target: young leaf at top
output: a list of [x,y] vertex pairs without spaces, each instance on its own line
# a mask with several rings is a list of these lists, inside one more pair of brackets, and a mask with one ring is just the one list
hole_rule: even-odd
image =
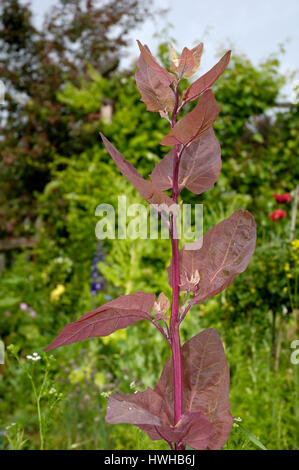
[[171,43],[169,46],[171,55],[172,63],[170,69],[171,71],[177,74],[179,80],[183,77],[188,78],[192,77],[199,67],[203,50],[203,43],[200,43],[199,45],[190,50],[186,47],[184,48],[182,53],[179,58],[177,54]]
[[168,442],[173,442],[180,445],[187,445],[195,449],[220,449],[228,438],[233,420],[230,410],[228,393],[229,389],[229,370],[221,341],[215,329],[208,329],[195,336],[184,344],[182,348],[183,394],[183,414],[179,422],[174,426],[173,404],[174,392],[172,358],[167,360],[158,383],[154,389],[147,388],[144,392],[128,395],[119,394],[110,396],[107,409],[106,421],[110,423],[128,422],[136,425],[146,432],[152,440],[164,439]]
[[[179,191],[186,187],[195,194],[200,194],[214,186],[218,179],[222,163],[221,160],[221,149],[214,132],[211,127],[197,140],[186,147],[183,151],[180,161],[178,180]],[[175,149],[171,149],[169,153],[156,165],[150,177],[155,186],[161,190],[166,190],[172,187],[173,167]]]
[[65,345],[84,340],[89,338],[105,336],[109,335],[115,331],[132,325],[142,319],[150,319],[149,314],[155,302],[155,295],[150,293],[146,293],[139,291],[133,294],[124,295],[113,300],[92,311],[88,312],[76,321],[67,325],[48,347],[44,350],[51,350]]
[[220,109],[211,90],[207,90],[202,96],[192,111],[180,119],[171,130],[167,136],[161,141],[161,145],[170,146],[178,144],[188,144],[200,138],[212,125],[216,119],[220,111]]
[[[254,218],[247,210],[238,210],[229,217],[218,224],[204,234],[201,248],[197,250],[191,250],[184,247],[180,252],[180,287],[181,291],[192,289],[195,293],[194,297],[189,303],[196,304],[202,302],[206,299],[213,296],[227,288],[233,281],[236,275],[244,271],[247,267],[255,249],[256,239],[256,226]],[[169,281],[171,284],[171,265],[168,269]],[[194,283],[192,288],[192,278],[199,282]]]
[[183,100],[184,104],[197,98],[206,90],[211,87],[216,80],[220,77],[227,67],[230,60],[231,55],[231,51],[228,51],[219,61],[214,67],[191,84],[184,94]]
[[101,132],[100,134],[102,139],[107,150],[121,172],[127,179],[137,190],[142,198],[143,198],[150,204],[157,204],[155,205],[165,204],[169,207],[173,206],[173,201],[170,197],[165,194],[151,182],[144,179],[132,164],[126,160],[123,156],[109,141]]
[[137,41],[140,51],[145,61],[148,65],[148,66],[155,71],[161,82],[165,84],[165,85],[169,85],[177,80],[175,78],[174,75],[173,75],[160,65],[158,63],[154,58],[151,53],[148,47],[141,44],[140,41]]
[[141,99],[146,105],[148,110],[151,111],[172,112],[175,102],[175,95],[170,85],[172,82],[176,81],[175,77],[157,63],[151,54],[149,49],[138,41],[138,43],[141,53],[137,63],[137,70],[135,76],[137,86],[141,94]]

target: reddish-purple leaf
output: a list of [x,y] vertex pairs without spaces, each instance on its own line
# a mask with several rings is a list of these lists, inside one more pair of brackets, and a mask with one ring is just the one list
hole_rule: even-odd
[[213,425],[205,416],[201,411],[197,412],[188,412],[183,414],[176,426],[169,425],[156,428],[166,441],[177,443],[178,445],[189,446],[195,449],[200,450],[206,449],[213,433]]
[[161,418],[167,419],[166,415],[163,415],[162,407],[162,398],[149,387],[143,392],[138,392],[133,395],[116,394],[109,397],[109,402],[107,407],[106,422],[111,424],[122,423],[128,423],[138,425],[147,425],[160,426],[164,424]]
[[127,179],[137,190],[142,198],[143,198],[150,204],[157,204],[155,205],[165,204],[169,207],[174,204],[172,199],[164,193],[151,182],[144,179],[139,173],[133,165],[125,159],[121,153],[116,149],[102,133],[100,133],[102,139],[110,155],[118,167],[121,172]]
[[[212,449],[221,449],[224,444],[228,439],[232,424],[233,418],[230,412],[229,395],[229,368],[226,359],[222,343],[216,330],[212,328],[203,331],[192,338],[183,345],[182,350],[183,394],[183,407],[184,413],[201,411],[205,416],[213,425],[213,430],[207,448]],[[172,360],[170,357],[165,365],[160,379],[155,389],[156,392],[165,396],[173,403],[173,371]],[[192,447],[188,440],[187,444]]]
[[186,91],[184,95],[184,103],[194,100],[200,96],[204,91],[211,87],[216,80],[220,77],[227,67],[230,60],[231,52],[232,51],[228,51],[219,61],[216,65],[205,74],[192,83]]
[[147,64],[155,73],[161,82],[165,84],[165,85],[169,85],[174,82],[176,81],[176,79],[173,74],[172,74],[160,65],[158,63],[154,58],[151,53],[148,47],[143,45],[137,40],[138,45],[141,53],[144,59]]
[[[197,140],[185,148],[181,156],[178,179],[179,191],[186,187],[195,194],[200,194],[214,186],[218,179],[222,163],[221,160],[221,151],[219,143],[212,128],[210,128]],[[150,177],[155,186],[161,190],[166,190],[172,187],[174,152],[173,148],[155,167]]]
[[152,68],[145,59],[143,54],[140,54],[137,64],[137,70],[135,76],[137,86],[141,94],[141,100],[146,104],[148,111],[159,111],[169,113],[167,112],[172,112],[175,102],[175,96],[173,90],[170,88],[169,83],[165,83],[165,81],[161,81],[161,74],[158,74],[156,69]]
[[202,96],[192,111],[180,119],[171,130],[167,136],[162,139],[161,143],[162,145],[169,146],[179,144],[187,144],[200,138],[212,125],[219,113],[220,109],[211,90],[207,90]]
[[146,432],[152,440],[164,439],[169,442],[173,442],[198,449],[220,449],[228,438],[233,420],[228,399],[229,385],[229,370],[221,341],[215,329],[208,329],[195,336],[184,344],[182,348],[183,394],[183,414],[179,422],[174,427],[173,402],[174,389],[173,382],[173,371],[172,358],[168,358],[159,381],[154,390],[149,388],[144,391],[131,395],[112,395],[109,399],[106,418],[106,422],[113,423],[127,422],[136,425]]
[[146,293],[139,291],[133,294],[121,296],[111,301],[92,311],[88,312],[75,322],[68,324],[54,340],[45,350],[51,350],[72,343],[82,341],[89,338],[105,336],[109,335],[115,331],[132,325],[142,319],[149,318],[149,313],[155,302],[155,295],[150,293]]
[[[227,288],[233,281],[236,275],[244,271],[247,267],[255,249],[256,239],[256,226],[254,218],[247,210],[238,210],[228,218],[221,222],[204,234],[202,242],[202,246],[199,250],[186,249],[186,245],[180,252],[180,289],[183,291],[191,288],[192,281],[192,277],[198,279],[193,284],[194,297],[190,303],[194,304],[202,302],[206,299],[213,296]],[[171,267],[168,268],[169,280],[171,284]]]

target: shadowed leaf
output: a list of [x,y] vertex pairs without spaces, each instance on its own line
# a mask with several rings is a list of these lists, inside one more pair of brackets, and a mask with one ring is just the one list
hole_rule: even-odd
[[106,422],[111,424],[122,423],[129,423],[137,425],[143,424],[160,426],[164,423],[159,416],[161,411],[162,401],[161,397],[150,388],[148,388],[143,392],[138,392],[133,395],[116,394],[109,397],[109,403],[107,407]]
[[154,390],[150,388],[132,395],[125,395],[119,394],[109,397],[106,417],[106,421],[110,423],[118,423],[123,422],[135,424],[148,434],[152,440],[162,439],[198,449],[220,449],[228,438],[233,419],[228,399],[229,379],[229,371],[221,341],[216,330],[210,329],[202,332],[185,343],[182,348],[183,392],[184,401],[183,406],[183,414],[179,422],[174,427],[173,406],[173,372],[172,359],[168,358],[159,381]]
[[[183,248],[180,252],[180,289],[183,291],[191,288],[191,278],[196,276],[198,280],[196,284],[194,283],[192,290],[195,291],[195,296],[189,303],[196,304],[202,302],[207,298],[211,297],[222,291],[232,283],[236,275],[244,271],[247,267],[254,251],[256,242],[256,226],[254,218],[248,211],[242,210],[238,210],[228,218],[221,222],[204,234],[202,241],[202,247],[197,250]],[[171,265],[168,269],[169,281],[171,284]]]
[[216,65],[205,74],[192,83],[186,91],[184,95],[184,103],[194,100],[200,96],[204,91],[211,87],[216,80],[220,77],[227,67],[230,60],[231,55],[231,51],[228,51],[219,61]]
[[169,442],[173,442],[180,445],[189,446],[195,449],[200,450],[206,449],[209,443],[213,430],[213,425],[205,416],[201,411],[197,412],[188,412],[183,414],[176,426],[162,426],[161,428],[157,428],[163,438]]
[[[215,183],[218,179],[221,167],[221,149],[214,132],[211,127],[197,140],[186,147],[181,156],[178,179],[179,191],[186,187],[195,194],[200,194],[214,186]],[[153,171],[149,176],[157,188],[161,190],[166,190],[172,187],[173,166],[174,156],[174,148],[155,166]]]
[[167,136],[162,139],[161,143],[162,145],[169,146],[179,144],[187,144],[200,138],[212,125],[216,119],[220,110],[220,109],[211,90],[207,90],[202,96],[192,111],[180,119],[171,130]]
[[[183,407],[184,413],[191,412],[202,412],[209,422],[213,424],[213,429],[207,447],[209,449],[221,449],[224,444],[227,440],[233,423],[233,418],[230,412],[229,395],[229,368],[226,359],[222,343],[216,330],[212,328],[203,331],[189,340],[183,345],[182,350],[183,392]],[[166,363],[159,381],[155,389],[155,391],[166,396],[173,404],[173,374],[172,359],[170,358]],[[188,440],[188,444],[192,448],[192,444]],[[193,447],[195,448],[193,440]]]
[[57,348],[61,346],[85,340],[89,338],[105,336],[109,335],[115,331],[128,326],[132,325],[142,319],[149,318],[149,313],[154,304],[155,298],[154,294],[138,291],[137,293],[121,296],[107,303],[96,309],[85,314],[75,322],[68,324],[54,340],[45,350],[49,350]]

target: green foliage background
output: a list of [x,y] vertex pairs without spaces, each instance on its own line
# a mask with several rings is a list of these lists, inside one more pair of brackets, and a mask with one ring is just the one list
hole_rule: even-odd
[[[84,151],[72,155],[52,154],[48,167],[51,177],[43,191],[35,193],[41,225],[36,247],[14,255],[14,260],[0,278],[0,332],[5,345],[15,344],[22,364],[28,363],[26,356],[36,350],[43,357],[33,365],[36,382],[41,383],[47,367],[49,378],[41,401],[47,449],[147,449],[165,448],[162,442],[153,442],[130,425],[107,426],[104,421],[107,393],[118,390],[127,392],[155,385],[170,350],[154,327],[143,322],[104,338],[96,339],[55,350],[53,362],[48,367],[42,350],[65,325],[89,310],[118,295],[142,290],[158,294],[162,291],[170,296],[166,268],[170,259],[170,244],[168,240],[105,240],[99,244],[95,236],[96,206],[104,202],[117,206],[117,195],[126,195],[129,203],[142,202],[137,193],[120,174],[101,143],[97,133],[101,130],[138,170],[146,177],[167,150],[158,144],[169,128],[167,122],[154,113],[147,112],[136,87],[132,70],[105,79],[89,65],[88,74],[77,86],[68,81],[56,97],[70,119],[74,140],[83,135],[85,144]],[[214,128],[222,147],[223,167],[218,183],[204,195],[196,196],[184,191],[182,195],[184,202],[204,203],[204,232],[240,207],[249,209],[255,216],[258,227],[258,244],[249,268],[223,293],[192,309],[182,327],[182,339],[186,340],[206,327],[216,327],[223,341],[231,371],[231,412],[269,449],[298,449],[299,388],[298,367],[290,363],[291,343],[298,335],[298,244],[289,243],[292,204],[284,205],[288,216],[275,223],[267,215],[279,206],[273,197],[274,192],[295,192],[299,137],[298,130],[299,117],[298,106],[282,109],[275,107],[285,79],[279,72],[279,57],[273,57],[256,68],[245,56],[234,56],[229,68],[213,88],[222,110]],[[39,448],[38,424],[34,398],[25,372],[8,352],[0,381],[0,428],[2,432],[2,448]],[[99,248],[104,254],[104,260],[97,265],[105,280],[104,288],[93,298],[90,292],[92,258]],[[225,449],[253,449],[257,446],[242,432],[236,421]],[[113,118],[109,123],[100,118],[99,111],[108,98],[113,105]],[[62,394],[51,415],[47,414],[53,393]],[[20,307],[22,301],[35,311],[36,317]],[[52,295],[57,286],[63,286],[61,295]],[[162,60],[166,47],[162,44],[160,54]]]

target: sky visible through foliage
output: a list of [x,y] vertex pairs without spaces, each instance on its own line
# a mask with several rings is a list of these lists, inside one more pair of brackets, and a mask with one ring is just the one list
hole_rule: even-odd
[[[190,47],[201,41],[205,44],[205,53],[202,60],[201,71],[205,73],[213,64],[215,55],[221,50],[231,48],[236,52],[241,52],[246,54],[255,65],[280,49],[280,45],[284,45],[286,50],[281,59],[281,69],[282,73],[299,69],[298,45],[299,39],[298,19],[299,15],[299,0],[286,0],[282,7],[281,0],[245,0],[241,2],[234,0],[214,0],[212,9],[209,2],[189,0],[164,0],[159,2],[151,1],[153,8],[157,7],[169,10],[166,15],[157,16],[153,21],[147,21],[132,33],[131,47],[123,60],[122,65],[127,66],[136,58],[136,45],[134,40],[138,37],[142,43],[149,43],[153,52],[163,37],[163,30],[167,27],[168,34],[176,38],[178,49],[186,45]],[[41,24],[44,13],[52,6],[56,4],[56,0],[31,0],[36,23]],[[291,98],[291,84],[284,88],[285,93]],[[299,75],[293,79],[299,79]]]

